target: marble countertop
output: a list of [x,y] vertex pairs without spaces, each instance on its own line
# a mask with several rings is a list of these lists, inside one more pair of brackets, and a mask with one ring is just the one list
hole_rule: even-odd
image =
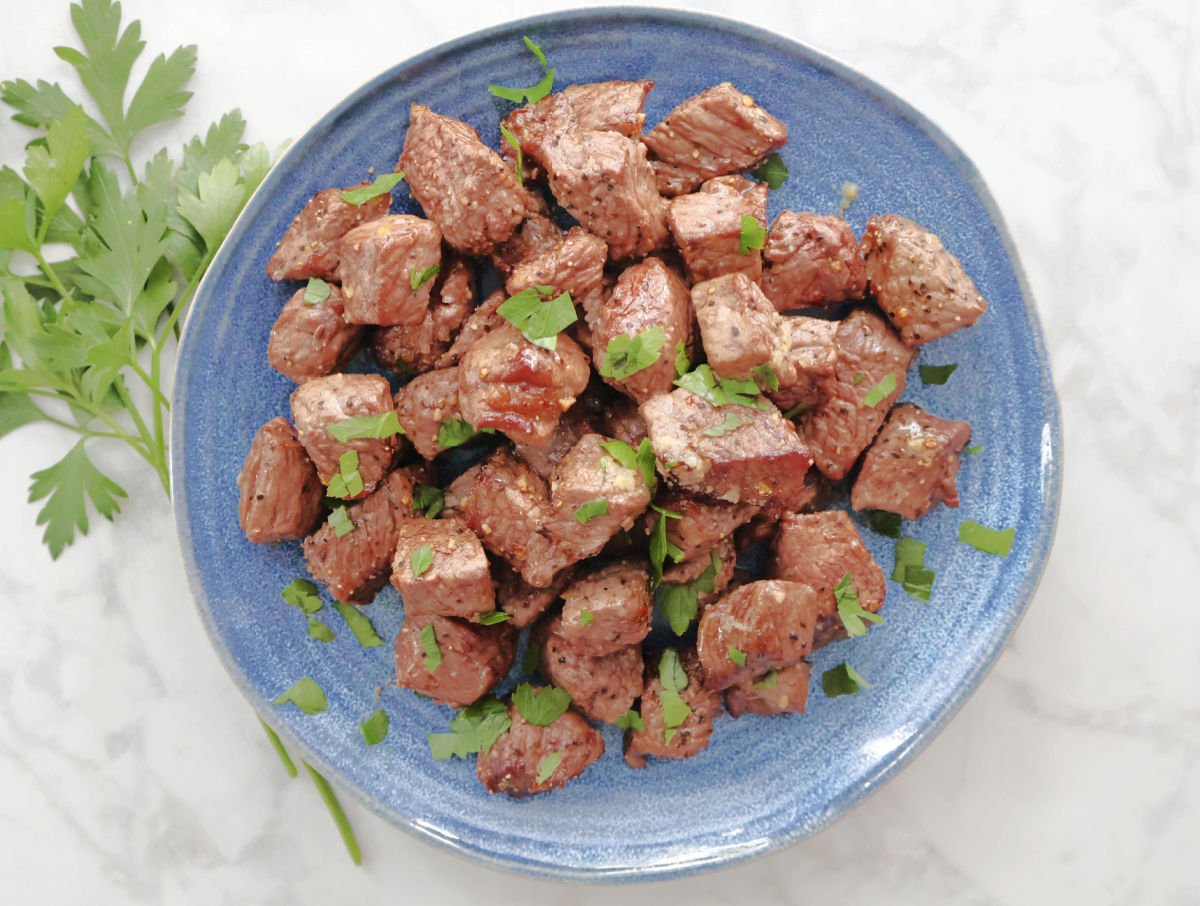
[[[418,842],[347,802],[367,859],[362,869],[350,864],[313,789],[284,775],[253,717],[211,650],[189,597],[168,506],[147,475],[119,453],[101,458],[133,493],[117,523],[96,523],[87,539],[53,563],[41,545],[26,497],[29,470],[66,452],[68,440],[52,428],[30,426],[0,441],[0,595],[6,622],[0,641],[0,886],[5,903],[76,904],[478,902],[637,904],[684,898],[693,904],[821,902],[1017,904],[1200,903],[1200,878],[1191,866],[1200,845],[1200,611],[1190,594],[1200,576],[1200,317],[1196,309],[1200,140],[1197,9],[1187,2],[1064,4],[1011,0],[906,5],[873,0],[852,4],[688,3],[776,29],[843,59],[926,112],[976,161],[1010,224],[1040,307],[1063,408],[1067,452],[1061,516],[1055,549],[1036,599],[993,672],[946,730],[898,777],[830,829],[780,853],[721,872],[658,885],[606,889],[537,882],[493,871]],[[158,135],[174,143],[234,104],[243,109],[253,139],[278,144],[374,74],[432,44],[487,25],[576,3],[358,3],[125,0],[154,51],[198,43],[200,64],[187,124]],[[65,2],[0,2],[7,26],[0,77],[71,78],[49,48],[72,41]],[[0,128],[0,161],[15,164],[27,134],[6,120]]]

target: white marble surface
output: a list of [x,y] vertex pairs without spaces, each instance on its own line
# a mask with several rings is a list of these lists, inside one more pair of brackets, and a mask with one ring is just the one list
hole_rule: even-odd
[[[167,504],[148,476],[118,456],[110,460],[133,495],[118,523],[96,525],[88,539],[53,564],[37,540],[33,508],[24,504],[29,470],[67,449],[55,430],[30,427],[0,442],[0,604],[0,902],[72,904],[479,902],[638,904],[685,897],[694,904],[815,902],[1020,904],[1200,903],[1200,611],[1194,598],[1200,558],[1199,317],[1196,306],[1200,143],[1197,7],[1189,2],[1065,4],[988,0],[967,4],[761,2],[692,4],[778,29],[835,55],[895,90],[942,125],[976,162],[1009,220],[1040,306],[1063,405],[1068,459],[1058,540],[1038,597],[993,673],[944,733],[897,779],[818,837],[748,865],[664,885],[611,889],[555,885],[497,873],[416,842],[357,807],[349,807],[367,858],[361,870],[349,864],[317,797],[303,780],[288,781],[207,642],[188,596]],[[126,0],[156,52],[185,42],[200,44],[200,67],[188,130],[236,104],[247,114],[253,138],[274,142],[300,134],[317,115],[370,76],[432,43],[508,19],[564,5],[539,1],[437,4]],[[1,2],[3,77],[68,77],[49,49],[70,39],[65,2]],[[0,160],[15,163],[24,134],[6,120],[0,128]]]

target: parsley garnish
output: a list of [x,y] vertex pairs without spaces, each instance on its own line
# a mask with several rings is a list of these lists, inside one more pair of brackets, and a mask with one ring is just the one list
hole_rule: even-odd
[[337,537],[341,537],[355,530],[355,525],[349,516],[346,507],[343,505],[337,507],[331,511],[327,520],[328,524],[332,527]]
[[405,433],[399,422],[395,411],[387,411],[380,414],[356,416],[329,424],[326,428],[327,432],[342,444],[355,439],[383,439]]
[[583,608],[579,615],[579,624],[581,627],[585,627],[591,624],[595,620],[595,616],[589,609]]
[[526,674],[532,675],[537,670],[539,663],[541,651],[541,645],[536,641],[530,640],[522,661],[522,671]]
[[413,509],[417,512],[422,513],[425,518],[434,519],[444,510],[444,492],[439,487],[419,484],[415,488],[413,494]]
[[513,133],[512,133],[503,122],[499,125],[501,133],[506,142],[513,148],[516,154],[515,173],[515,177],[519,186],[523,187],[523,153],[519,141]]
[[588,523],[591,519],[608,514],[608,501],[604,499],[597,499],[585,503],[576,509],[574,517],[579,524],[584,525]]
[[579,319],[569,291],[551,299],[547,298],[553,293],[553,287],[543,286],[532,286],[509,298],[497,308],[497,312],[525,336],[533,344],[552,351],[556,349],[558,333]]
[[355,206],[359,206],[379,196],[389,193],[393,187],[405,178],[403,172],[380,174],[372,183],[353,189],[340,192],[341,199],[347,203]]
[[478,432],[466,421],[458,417],[446,419],[439,427],[437,440],[439,446],[445,449],[449,449],[460,446],[475,437]]
[[665,330],[661,325],[655,325],[633,336],[629,334],[622,334],[609,340],[606,348],[604,362],[598,370],[601,375],[616,380],[624,380],[658,361],[665,341]]
[[513,616],[506,612],[498,610],[494,610],[483,614],[479,617],[478,623],[482,625],[495,625],[510,620]]
[[707,427],[700,432],[707,436],[718,437],[723,436],[747,424],[751,424],[751,420],[743,417],[735,413],[728,413],[721,424]]
[[964,454],[970,455],[982,452],[984,446],[976,444],[969,446],[964,450]]
[[326,697],[320,686],[310,676],[305,676],[296,682],[288,689],[273,700],[272,705],[279,705],[290,702],[294,704],[304,713],[310,715],[326,711],[328,706]]
[[739,252],[743,255],[749,255],[751,251],[764,248],[766,238],[766,230],[752,215],[741,215],[739,241]]
[[752,173],[759,180],[766,183],[770,189],[777,190],[782,186],[789,176],[789,170],[778,153],[770,153]]
[[826,696],[831,698],[843,695],[854,694],[864,689],[870,688],[870,684],[847,663],[843,663],[824,672],[822,678],[822,687]]
[[601,448],[618,463],[626,468],[640,471],[647,489],[653,492],[656,482],[655,459],[652,445],[648,438],[643,438],[636,451],[626,442],[619,440],[606,441],[601,444]]
[[436,635],[435,627],[430,623],[423,627],[420,632],[420,640],[424,656],[424,663],[427,671],[431,674],[435,673],[443,662],[441,650]]
[[321,278],[314,277],[309,279],[302,299],[304,304],[311,305],[319,304],[325,301],[331,295],[331,288],[329,284]]
[[694,370],[676,379],[675,385],[701,397],[714,406],[735,405],[754,408],[762,408],[766,404],[759,398],[760,390],[754,380],[718,379],[708,364],[701,364]]
[[775,669],[771,669],[758,680],[753,683],[753,687],[760,690],[768,690],[776,687],[778,680],[778,674]]
[[658,603],[676,635],[683,636],[698,613],[698,600],[700,594],[710,594],[715,588],[715,579],[721,564],[717,556],[714,552],[710,557],[710,564],[694,581],[685,584],[667,583],[661,585],[658,597]]
[[289,605],[299,607],[305,614],[314,614],[322,609],[323,603],[318,594],[318,587],[310,581],[303,579],[295,579],[281,590],[281,597]]
[[944,385],[948,379],[958,366],[955,364],[948,364],[946,365],[919,365],[919,374],[924,385]]
[[430,569],[433,563],[433,550],[431,544],[423,544],[416,548],[412,553],[410,557],[411,570],[414,578],[419,578]]
[[630,729],[636,731],[644,731],[645,727],[644,722],[639,712],[633,709],[629,709],[623,714],[617,718],[616,726],[622,729]]
[[894,375],[889,372],[874,386],[869,390],[862,400],[862,404],[873,409],[897,389],[897,381]]
[[687,353],[686,346],[683,340],[678,340],[676,346],[675,368],[677,377],[681,377],[689,371],[691,367],[691,363]]
[[539,762],[535,782],[538,784],[542,784],[548,781],[561,763],[562,759],[562,754],[558,751],[554,751],[544,756]]
[[669,555],[674,563],[681,562],[685,554],[682,550],[668,540],[666,531],[668,518],[681,518],[680,514],[665,510],[651,503],[651,508],[659,512],[660,516],[651,532],[649,544],[649,553],[651,568],[652,586],[657,586],[661,579],[665,560]]
[[851,574],[847,571],[834,587],[834,593],[838,615],[849,636],[858,637],[866,635],[867,629],[863,621],[881,624],[884,618],[861,607]]
[[899,538],[901,533],[902,521],[901,517],[897,514],[879,510],[870,510],[865,513],[866,522],[873,532],[893,538]]
[[692,713],[692,709],[682,700],[680,693],[688,687],[688,678],[675,649],[667,648],[663,653],[659,663],[660,699],[662,710],[665,742],[670,742],[677,730]]
[[745,666],[747,657],[744,651],[731,645],[727,650],[728,659],[737,666]]
[[537,58],[545,74],[543,78],[535,85],[523,88],[512,88],[495,85],[488,85],[488,91],[492,94],[517,104],[528,103],[535,103],[543,98],[552,91],[556,69],[548,68],[548,64],[544,53],[538,45],[527,36],[523,37],[526,46]]
[[360,723],[361,729],[366,745],[373,746],[383,741],[386,737],[390,724],[389,717],[385,709],[381,708]]
[[865,379],[866,375],[862,372],[858,372],[853,375],[852,381],[852,385],[857,386]]
[[359,456],[355,450],[348,450],[339,457],[339,473],[331,478],[327,489],[329,496],[341,499],[354,498],[361,494],[364,490],[364,482],[358,470]]
[[415,291],[427,282],[435,277],[440,271],[440,264],[434,264],[421,270],[413,269],[410,273],[410,288]]
[[492,694],[461,711],[450,721],[450,733],[428,734],[427,739],[433,757],[437,760],[448,760],[453,757],[463,758],[472,753],[487,753],[498,739],[508,730],[511,724],[508,708]]
[[308,632],[309,636],[319,641],[327,643],[334,641],[335,635],[331,628],[323,622],[312,616],[308,616]]
[[790,420],[807,411],[811,406],[807,403],[800,403],[792,407],[782,414],[785,419]]
[[361,647],[366,648],[372,648],[382,645],[384,641],[374,628],[369,618],[356,606],[342,602],[335,602],[335,608],[349,627]]
[[512,701],[517,710],[528,723],[544,727],[550,725],[567,710],[571,702],[571,696],[566,690],[553,686],[546,686],[536,690],[528,682],[518,685],[512,696]]
[[751,373],[752,378],[762,391],[773,392],[779,390],[781,385],[778,376],[768,363],[763,363],[752,368]]
[[916,539],[904,537],[897,540],[895,548],[895,565],[891,578],[900,583],[909,594],[925,602],[930,600],[932,586],[935,576],[934,571],[925,568],[924,563],[925,543]]
[[1015,536],[1015,528],[1009,528],[1001,530],[992,529],[971,520],[964,520],[960,526],[958,536],[959,541],[965,542],[979,551],[1005,557],[1011,552]]

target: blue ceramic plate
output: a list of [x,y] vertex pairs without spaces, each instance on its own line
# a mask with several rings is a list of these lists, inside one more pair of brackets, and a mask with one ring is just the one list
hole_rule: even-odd
[[[561,13],[504,26],[443,45],[387,72],[339,104],[293,146],[249,203],[198,292],[179,354],[173,448],[178,531],[196,599],[214,645],[243,693],[295,750],[368,806],[408,832],[493,864],[542,876],[599,880],[662,878],[722,865],[781,847],[821,829],[898,771],[938,731],[979,683],[1028,605],[1051,547],[1060,487],[1060,420],[1040,328],[1012,241],[979,174],[948,138],[910,106],[847,67],[788,39],[734,22],[690,14],[625,8]],[[452,712],[392,686],[391,644],[363,650],[331,609],[323,614],[339,634],[329,645],[308,638],[301,614],[279,600],[282,586],[306,572],[298,544],[254,546],[238,530],[235,478],[256,429],[286,409],[292,384],[269,368],[264,355],[269,329],[292,287],[268,282],[263,265],[296,212],[318,189],[355,183],[371,168],[391,171],[402,143],[410,102],[467,120],[493,146],[508,105],[487,94],[487,84],[531,85],[541,74],[520,38],[533,35],[558,68],[558,83],[647,78],[657,83],[646,110],[651,124],[688,95],[729,79],[789,125],[791,140],[783,153],[792,176],[771,198],[771,209],[834,211],[847,180],[861,189],[847,216],[859,234],[873,212],[901,212],[939,233],[992,304],[977,326],[922,349],[920,362],[960,364],[948,385],[924,388],[914,373],[905,397],[944,417],[968,419],[984,451],[966,458],[961,471],[961,510],[940,509],[910,529],[928,544],[927,563],[938,572],[932,602],[925,606],[891,583],[883,624],[864,639],[832,645],[814,655],[814,677],[847,658],[872,684],[864,694],[827,700],[816,688],[803,717],[720,719],[710,748],[693,759],[629,770],[622,759],[620,733],[605,730],[606,756],[564,789],[523,802],[488,794],[475,779],[473,762],[434,762],[424,734],[444,730]],[[1006,560],[981,553],[955,541],[963,518],[1017,530],[1015,546]],[[328,695],[329,711],[313,717],[269,702],[305,674],[316,678]],[[403,609],[390,587],[366,611],[384,638],[394,639]],[[392,717],[386,742],[365,748],[358,723],[382,704]],[[893,541],[863,530],[874,555],[890,571]],[[416,210],[400,188],[395,209]]]

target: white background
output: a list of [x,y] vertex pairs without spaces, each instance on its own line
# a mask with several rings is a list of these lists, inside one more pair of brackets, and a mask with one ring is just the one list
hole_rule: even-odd
[[[748,865],[668,884],[613,889],[536,882],[496,872],[416,842],[357,807],[348,806],[367,858],[363,869],[350,865],[318,798],[304,780],[288,781],[206,641],[186,588],[168,507],[151,476],[117,455],[105,460],[132,494],[118,523],[95,525],[89,538],[53,564],[41,545],[26,494],[29,473],[65,453],[67,440],[51,428],[27,427],[0,444],[0,899],[4,904],[345,903],[727,903],[1151,903],[1200,903],[1195,860],[1200,845],[1200,610],[1195,599],[1200,522],[1197,186],[1200,39],[1196,4],[1050,4],[1028,0],[904,4],[886,0],[830,3],[692,3],[772,28],[834,54],[895,91],[938,122],[978,165],[1012,228],[1042,313],[1066,422],[1066,480],[1058,539],[1042,588],[996,669],[945,732],[899,777],[818,837]],[[509,19],[576,4],[525,1],[437,4],[126,0],[153,52],[198,43],[201,58],[187,124],[155,133],[151,142],[176,144],[229,107],[241,107],[254,141],[293,138],[359,83],[432,44]],[[0,2],[0,77],[73,79],[50,46],[72,42],[65,2]],[[27,133],[6,120],[0,127],[0,161],[17,164]]]

